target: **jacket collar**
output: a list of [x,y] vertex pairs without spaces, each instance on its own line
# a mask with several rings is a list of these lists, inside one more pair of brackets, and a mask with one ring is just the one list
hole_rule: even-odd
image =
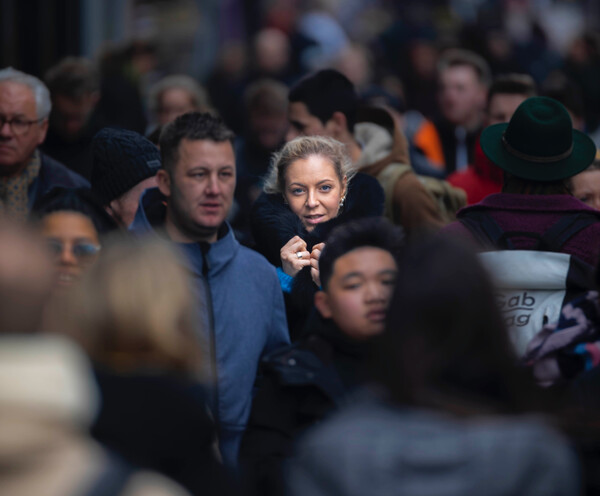
[[[237,254],[240,248],[240,244],[235,238],[233,231],[226,221],[220,228],[217,241],[213,243],[200,242],[190,243],[174,243],[187,255],[182,261],[185,267],[196,275],[203,275],[204,263],[207,263],[207,271],[210,277],[217,275]],[[135,218],[130,228],[134,233],[152,233],[162,237],[166,237],[164,230],[164,222],[166,214],[166,197],[156,188],[146,190],[142,195]]]

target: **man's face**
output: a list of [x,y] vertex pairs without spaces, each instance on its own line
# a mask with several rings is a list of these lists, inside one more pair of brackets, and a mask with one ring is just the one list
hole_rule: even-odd
[[356,340],[363,340],[379,334],[384,330],[387,311],[395,283],[397,271],[396,261],[388,251],[378,248],[366,246],[353,250],[340,257],[335,261],[332,274],[326,290],[317,292],[315,296],[315,305],[324,318],[331,318],[343,333]]
[[67,141],[74,141],[80,136],[92,113],[98,100],[98,93],[90,93],[78,98],[71,98],[67,96],[58,94],[52,96],[52,100],[53,106],[50,118],[50,127],[60,136]]
[[467,126],[473,121],[477,119],[479,113],[484,109],[486,92],[484,86],[480,84],[476,72],[472,67],[465,65],[459,65],[446,68],[440,75],[439,99],[440,109],[444,117],[453,124]]
[[288,109],[288,120],[290,124],[286,137],[286,141],[290,141],[295,138],[301,136],[331,136],[325,124],[324,126],[319,118],[311,114],[305,104],[301,102],[290,102]]
[[7,176],[19,173],[26,165],[37,146],[41,144],[45,139],[48,123],[47,118],[39,123],[36,111],[36,105],[33,93],[28,87],[22,84],[9,81],[0,83],[0,115],[5,119],[32,123],[25,126],[26,130],[22,133],[16,132],[6,122],[0,129],[0,175]]
[[519,105],[526,99],[526,95],[501,93],[497,93],[491,97],[488,107],[487,125],[491,125],[500,123],[504,123],[509,121]]
[[162,169],[157,175],[159,188],[168,198],[167,216],[177,231],[178,241],[187,242],[207,241],[216,242],[218,229],[226,219],[232,204],[236,182],[235,158],[233,148],[229,141],[219,142],[208,140],[193,140],[183,139],[179,146],[179,160],[170,175]]

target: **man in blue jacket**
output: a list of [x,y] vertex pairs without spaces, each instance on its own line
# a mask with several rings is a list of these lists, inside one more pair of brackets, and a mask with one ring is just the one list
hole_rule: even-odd
[[166,126],[160,137],[162,167],[157,174],[158,188],[147,190],[142,196],[136,217],[131,227],[134,232],[161,232],[179,245],[185,255],[183,262],[193,277],[201,306],[201,331],[198,336],[206,343],[206,354],[210,355],[211,375],[214,381],[212,408],[219,430],[221,450],[225,464],[235,467],[240,440],[250,412],[252,391],[258,363],[262,355],[289,342],[283,299],[275,269],[259,254],[240,245],[226,219],[232,205],[236,181],[235,157],[232,145],[233,134],[220,119],[209,114],[187,113]]

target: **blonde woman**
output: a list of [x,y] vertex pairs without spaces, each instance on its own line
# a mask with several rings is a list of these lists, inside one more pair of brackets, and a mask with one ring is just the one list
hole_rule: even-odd
[[61,329],[81,343],[94,363],[96,376],[102,397],[102,407],[91,432],[95,438],[133,464],[162,472],[181,484],[194,494],[209,493],[222,484],[220,467],[215,450],[215,430],[206,406],[206,389],[201,381],[204,364],[202,347],[195,333],[196,301],[190,293],[188,278],[171,246],[160,240],[113,239],[104,246],[102,255],[68,298]]
[[331,138],[319,136],[304,136],[292,140],[273,156],[270,170],[265,182],[264,191],[255,203],[252,213],[252,227],[257,249],[277,268],[283,291],[293,295],[287,300],[288,320],[292,340],[298,333],[312,307],[312,297],[319,286],[318,259],[327,236],[333,228],[349,221],[368,216],[380,216],[383,211],[383,191],[377,182],[368,176],[355,173],[345,147],[342,143]]

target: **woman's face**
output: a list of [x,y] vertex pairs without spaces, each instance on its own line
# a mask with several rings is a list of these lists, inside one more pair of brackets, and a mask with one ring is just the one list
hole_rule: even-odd
[[340,202],[345,193],[346,187],[346,178],[340,181],[333,164],[328,159],[318,155],[312,155],[307,158],[298,160],[290,164],[286,172],[284,196],[288,203],[290,208],[301,220],[307,231],[311,231],[320,223],[325,222],[337,216],[340,206]]
[[600,210],[600,170],[584,171],[572,178],[572,192],[573,196],[593,208]]
[[79,280],[86,269],[96,260],[99,249],[99,243],[98,234],[91,220],[83,214],[66,211],[61,211],[48,214],[42,220],[42,235],[46,240],[51,253],[54,258],[57,275],[56,285],[60,287],[69,286]]

